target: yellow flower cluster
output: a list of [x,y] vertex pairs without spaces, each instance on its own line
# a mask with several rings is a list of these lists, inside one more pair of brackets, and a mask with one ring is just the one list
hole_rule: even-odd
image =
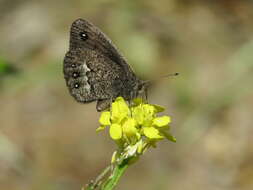
[[100,131],[104,129],[109,126],[110,128],[109,130],[110,136],[119,146],[120,150],[127,152],[127,157],[131,156],[137,153],[140,154],[144,152],[148,148],[151,146],[155,146],[156,142],[165,138],[171,141],[175,142],[176,140],[169,132],[169,124],[171,120],[169,116],[163,116],[157,117],[157,113],[164,111],[164,108],[157,105],[153,105],[145,103],[139,98],[133,100],[133,105],[129,106],[122,97],[118,97],[112,104],[110,111],[104,111],[101,115],[99,121],[101,125],[96,131]]

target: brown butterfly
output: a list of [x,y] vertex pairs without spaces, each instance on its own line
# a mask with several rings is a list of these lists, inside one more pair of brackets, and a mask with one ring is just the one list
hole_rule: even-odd
[[78,19],[72,23],[70,34],[70,45],[69,50],[66,54],[64,60],[64,66],[63,70],[65,79],[70,93],[78,102],[87,103],[94,101],[97,101],[96,111],[102,111],[109,108],[110,104],[116,97],[120,96],[129,101],[136,97],[144,91],[148,83],[139,79],[135,74],[124,58],[106,35],[91,23],[86,20]]

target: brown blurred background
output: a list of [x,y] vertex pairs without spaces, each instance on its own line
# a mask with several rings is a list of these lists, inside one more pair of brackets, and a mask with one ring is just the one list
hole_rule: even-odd
[[91,21],[105,32],[114,42],[126,57],[138,76],[148,78],[179,71],[180,77],[163,80],[149,92],[149,101],[166,107],[166,114],[172,115],[173,123],[172,130],[178,141],[177,143],[161,142],[157,148],[147,152],[136,164],[129,168],[116,189],[167,190],[253,190],[253,182],[253,67],[253,2],[249,0],[160,0],[153,1],[141,0],[100,0],[94,1],[46,0],[42,1],[30,0],[0,0],[0,169],[0,190],[63,190],[78,189],[96,176],[110,161],[111,155],[116,147],[105,132],[97,134],[95,130],[98,126],[99,113],[95,111],[95,103],[84,105],[76,103],[67,90],[62,72],[62,63],[64,55],[68,48],[69,34],[69,27],[74,20],[81,17]]

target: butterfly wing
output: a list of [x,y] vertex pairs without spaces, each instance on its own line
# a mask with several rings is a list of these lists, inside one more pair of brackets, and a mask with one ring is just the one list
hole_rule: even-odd
[[64,60],[64,74],[66,81],[66,83],[72,96],[78,101],[84,103],[99,100],[111,99],[120,95],[129,99],[132,90],[137,79],[130,67],[119,53],[116,48],[108,38],[96,27],[87,21],[78,18],[71,26],[70,39],[70,49],[67,53]]
[[107,57],[114,62],[122,67],[126,74],[126,76],[131,78],[134,74],[135,77],[135,75],[130,66],[129,66],[124,58],[119,52],[116,47],[108,37],[98,28],[88,21],[83,19],[78,19],[72,23],[71,29],[70,34],[71,32],[70,45],[70,49],[77,49],[75,48],[87,50],[86,49],[94,50]]

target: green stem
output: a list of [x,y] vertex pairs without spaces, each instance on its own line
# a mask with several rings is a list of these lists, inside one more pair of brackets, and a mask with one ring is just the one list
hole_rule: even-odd
[[129,165],[127,161],[124,162],[120,164],[115,166],[112,176],[111,175],[108,181],[107,181],[102,189],[105,190],[112,190],[117,184],[120,178],[128,167]]
[[[93,190],[97,188],[100,184],[101,182],[102,184],[102,180],[110,170],[112,166],[110,164],[109,166],[105,168],[101,174],[96,178],[94,182],[93,181],[89,183],[86,189],[87,190]],[[84,190],[83,188],[82,190]]]

